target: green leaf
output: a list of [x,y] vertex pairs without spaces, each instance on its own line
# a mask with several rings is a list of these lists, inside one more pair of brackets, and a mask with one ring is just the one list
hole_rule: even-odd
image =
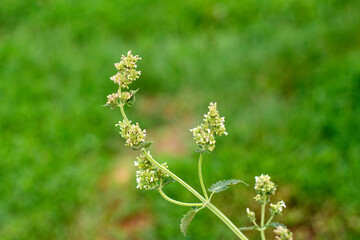
[[211,192],[217,193],[228,189],[230,187],[228,186],[239,184],[237,183],[242,183],[248,186],[249,185],[240,180],[232,179],[228,180],[219,181],[211,186],[208,190]]
[[154,141],[149,141],[151,142],[145,142],[142,147],[145,148],[147,148],[151,146],[153,142]]
[[267,225],[266,226],[266,227],[270,227],[277,228],[278,226],[282,226],[282,227],[286,228],[286,226],[284,224],[276,222],[272,222],[274,223],[271,223]]
[[130,147],[134,150],[140,150],[142,148],[146,148],[150,147],[153,142],[154,141],[149,141],[151,142],[143,142],[136,146],[134,146]]
[[168,178],[167,178],[163,181],[162,186],[165,186],[171,183],[175,182],[176,181],[172,178],[170,177]]
[[205,149],[201,148],[198,148],[194,150],[196,151],[194,152],[199,153],[208,153],[210,152]]
[[131,149],[134,150],[140,150],[141,149],[141,145],[137,145],[139,146],[132,146]]
[[242,227],[238,229],[241,231],[246,231],[257,230],[259,229],[255,226],[250,226],[246,227]]
[[126,105],[130,107],[133,105],[134,105],[136,99],[135,96],[136,93],[139,89],[135,90],[130,90],[130,96],[131,94],[130,100],[129,98],[126,102]]
[[185,214],[181,220],[180,227],[180,229],[184,236],[186,237],[186,231],[189,225],[195,216],[197,212],[196,208],[193,208],[191,209]]

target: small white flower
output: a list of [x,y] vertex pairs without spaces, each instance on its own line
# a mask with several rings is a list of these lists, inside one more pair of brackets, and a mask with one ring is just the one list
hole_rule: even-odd
[[269,210],[272,216],[273,215],[281,215],[284,207],[285,209],[286,207],[285,203],[284,201],[280,201],[276,204],[270,204]]

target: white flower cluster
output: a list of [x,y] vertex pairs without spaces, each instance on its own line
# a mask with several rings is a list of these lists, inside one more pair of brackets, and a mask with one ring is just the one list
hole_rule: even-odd
[[146,130],[143,130],[140,128],[138,123],[132,125],[130,120],[128,124],[125,119],[123,122],[119,121],[119,123],[115,125],[120,127],[120,133],[121,135],[126,141],[125,145],[131,147],[135,146],[139,146],[141,143],[145,142],[146,132]]
[[[165,173],[160,169],[156,168],[145,156],[141,154],[134,163],[135,166],[138,167],[138,171],[136,171],[136,180],[138,185],[137,186],[138,189],[150,190],[155,189],[159,186],[159,180],[169,178],[169,175]],[[162,166],[168,168],[167,164],[163,162]]]
[[255,215],[255,213],[248,208],[246,209],[247,213],[247,217],[249,218],[250,222],[254,222],[256,220]]
[[[261,212],[261,225],[259,226],[256,222],[255,213],[249,210],[249,208],[246,209],[248,219],[255,225],[246,229],[254,229],[262,232],[263,235],[267,227],[274,226],[275,223],[271,225],[271,220],[277,215],[281,215],[283,211],[283,208],[287,208],[284,201],[280,201],[275,204],[270,203],[269,209],[271,216],[264,226],[265,209],[266,205],[270,200],[270,196],[274,194],[276,190],[276,186],[271,180],[270,176],[262,174],[259,176],[255,176],[255,189],[257,193],[254,198],[256,202],[262,205]],[[292,234],[285,226],[281,224],[277,228],[273,233],[277,234],[276,240],[293,240]]]
[[198,145],[203,149],[207,149],[209,151],[213,151],[215,147],[215,139],[214,134],[211,133],[210,129],[206,128],[205,128],[201,125],[189,130],[193,133],[193,138]]
[[119,63],[114,63],[115,67],[120,71],[110,78],[111,80],[118,84],[123,88],[128,88],[128,85],[132,83],[134,81],[139,78],[141,72],[136,70],[137,67],[136,62],[141,59],[138,55],[133,56],[130,50],[125,57],[123,54]]
[[[107,96],[107,102],[104,106],[109,106],[112,108],[119,106],[121,104],[130,106],[134,103],[135,99],[135,93],[138,91],[121,91],[121,88],[128,89],[130,84],[134,81],[139,78],[141,72],[136,70],[137,67],[136,62],[141,59],[138,55],[133,56],[130,50],[125,57],[123,54],[120,62],[114,64],[118,71],[115,75],[109,78],[115,83],[119,85],[119,92],[111,94]],[[120,102],[117,101],[120,100]]]
[[293,235],[287,228],[280,225],[280,226],[277,227],[274,231],[275,234],[279,236],[277,236],[274,238],[277,240],[293,240]]
[[209,108],[209,112],[208,113],[204,115],[204,122],[205,122],[204,126],[206,129],[210,129],[213,134],[221,136],[222,135],[228,135],[228,133],[226,131],[224,123],[225,123],[225,117],[220,117],[218,112],[217,109],[217,104],[211,102],[208,108]]
[[[114,76],[110,77],[110,79],[119,85],[118,91],[107,96],[107,101],[106,106],[110,106],[111,108],[120,107],[124,120],[115,125],[119,127],[121,136],[125,139],[125,145],[135,150],[143,150],[151,145],[151,142],[145,142],[146,134],[146,130],[141,129],[138,123],[134,124],[130,121],[129,121],[124,113],[123,105],[132,106],[135,100],[135,94],[138,90],[121,91],[124,89],[128,89],[130,84],[140,77],[141,72],[136,70],[137,67],[136,62],[141,59],[138,55],[133,56],[130,50],[125,57],[123,54],[120,62],[114,64],[118,71]],[[138,168],[136,174],[137,188],[148,190],[158,188],[162,179],[165,183],[163,184],[169,183],[171,178],[162,170],[148,160],[145,155],[140,155],[134,163]],[[166,162],[162,166],[167,169]]]
[[255,187],[254,187],[257,192],[257,194],[254,198],[256,202],[262,203],[267,202],[269,201],[269,197],[275,193],[276,189],[276,185],[271,181],[269,180],[271,179],[270,176],[262,174],[261,176],[257,177],[255,177]]
[[220,116],[218,112],[216,103],[211,102],[209,106],[209,112],[204,115],[204,123],[190,130],[193,134],[193,138],[198,145],[203,150],[213,151],[215,147],[215,135],[219,135],[219,136],[228,134],[226,131],[224,123],[225,123],[225,118]]
[[112,93],[114,94],[107,95],[107,101],[105,106],[110,106],[112,108],[116,107],[118,104],[119,94],[117,93]]
[[286,207],[285,203],[284,201],[280,201],[276,204],[270,204],[269,210],[271,214],[271,215],[275,216],[273,215],[281,215],[284,207],[285,209]]

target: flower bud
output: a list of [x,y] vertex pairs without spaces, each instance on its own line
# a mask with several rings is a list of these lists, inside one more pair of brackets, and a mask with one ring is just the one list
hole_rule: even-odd
[[256,220],[255,215],[255,213],[249,210],[249,208],[246,209],[247,213],[247,217],[248,217],[250,222],[254,222]]

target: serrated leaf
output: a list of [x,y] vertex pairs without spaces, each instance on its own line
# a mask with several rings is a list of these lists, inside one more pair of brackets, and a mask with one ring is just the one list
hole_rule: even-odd
[[186,237],[186,232],[188,227],[195,216],[197,212],[196,209],[197,208],[193,208],[191,209],[185,214],[181,220],[180,227],[180,229],[184,236]]
[[278,228],[276,227],[281,226],[285,228],[287,227],[283,224],[278,222],[273,222],[265,226],[269,227]]
[[228,186],[239,184],[237,183],[242,183],[248,186],[249,185],[240,180],[232,179],[228,180],[219,181],[212,185],[208,190],[211,192],[217,193],[228,189],[230,187]]
[[241,231],[246,231],[257,230],[259,229],[255,226],[251,226],[247,227],[242,227],[238,229]]

